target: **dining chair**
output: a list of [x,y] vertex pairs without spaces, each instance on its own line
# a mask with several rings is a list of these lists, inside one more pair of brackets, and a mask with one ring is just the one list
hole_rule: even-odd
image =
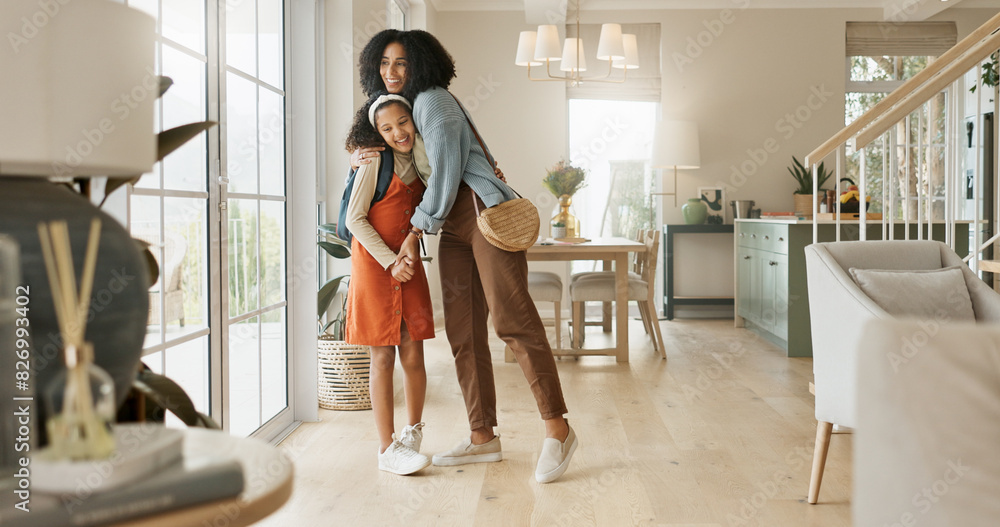
[[[645,252],[636,253],[632,269],[628,274],[628,300],[637,302],[641,318],[646,332],[652,340],[657,353],[666,359],[665,346],[660,328],[654,300],[655,293],[653,285],[655,281],[660,232],[655,230],[640,230],[636,239],[645,245]],[[585,314],[585,302],[612,302],[616,300],[615,281],[615,273],[610,271],[578,273],[572,276],[569,288],[572,307],[573,347],[582,347],[584,330],[586,325]]]
[[[528,271],[528,290],[530,295],[535,302],[552,302],[554,306],[555,343],[553,348],[559,348],[561,344],[561,302],[563,294],[563,285],[562,280],[558,274],[553,272]],[[509,346],[505,346],[505,362],[516,362]]]

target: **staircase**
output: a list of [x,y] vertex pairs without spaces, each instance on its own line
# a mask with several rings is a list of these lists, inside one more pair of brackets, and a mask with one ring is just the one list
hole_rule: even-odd
[[[998,106],[999,98],[995,86],[991,104],[984,109],[982,102],[981,64],[1000,48],[1000,13],[989,20],[853,122],[835,134],[806,156],[805,163],[813,171],[813,188],[817,188],[818,165],[832,157],[836,167],[837,195],[841,193],[839,180],[845,175],[842,160],[848,152],[858,153],[862,177],[858,183],[862,204],[868,199],[867,180],[871,177],[865,165],[867,149],[882,145],[883,164],[906,171],[907,177],[911,169],[917,171],[917,178],[925,177],[919,170],[919,156],[909,156],[911,145],[908,122],[910,114],[927,104],[939,93],[946,92],[949,107],[945,134],[944,203],[943,216],[932,209],[932,196],[926,187],[931,187],[930,181],[917,180],[915,196],[911,195],[908,181],[905,196],[898,205],[905,211],[897,215],[891,194],[883,205],[888,212],[882,215],[883,233],[893,233],[893,225],[906,224],[906,237],[910,236],[910,225],[916,224],[917,240],[923,235],[925,222],[927,234],[933,222],[946,224],[946,243],[955,248],[954,227],[956,221],[972,221],[973,239],[965,261],[971,261],[973,270],[1000,274],[1000,260],[982,260],[982,253],[996,244],[1000,234],[984,241],[981,226],[992,226],[991,233],[1000,232],[1000,182],[990,182],[995,195],[981,196],[983,171],[978,165],[972,168],[974,218],[965,210],[963,165],[959,155],[965,147],[964,115],[960,115],[958,100],[969,94],[961,79],[967,72],[974,71],[977,80],[976,101],[976,123],[985,110],[999,117]],[[859,218],[861,240],[866,238],[867,224],[878,221],[861,214]],[[813,239],[818,241],[818,204],[813,200]],[[894,135],[896,126],[907,122],[902,149]],[[993,202],[991,217],[985,217],[980,203]],[[994,159],[1000,152],[995,143],[1000,134],[993,132]],[[839,203],[836,218],[838,239],[841,219]],[[916,214],[909,208],[911,201],[916,203]],[[978,144],[975,151],[979,155],[982,145]],[[899,150],[904,150],[906,155],[898,155]]]

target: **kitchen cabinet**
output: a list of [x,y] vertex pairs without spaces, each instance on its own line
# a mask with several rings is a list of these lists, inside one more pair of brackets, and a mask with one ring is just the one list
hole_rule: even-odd
[[[781,348],[791,357],[812,357],[812,351],[804,247],[812,242],[812,222],[799,220],[740,220],[735,221],[734,241],[736,292],[736,326],[747,328]],[[956,252],[961,255],[968,254],[969,223],[955,223]],[[843,221],[840,227],[842,241],[859,239],[859,223]],[[820,222],[818,241],[835,241],[836,225],[832,222]],[[882,239],[881,222],[867,225],[867,240]],[[933,224],[931,231],[932,239],[944,241],[945,224]],[[904,239],[905,225],[895,225],[894,239]],[[916,225],[910,225],[910,239],[916,239]]]

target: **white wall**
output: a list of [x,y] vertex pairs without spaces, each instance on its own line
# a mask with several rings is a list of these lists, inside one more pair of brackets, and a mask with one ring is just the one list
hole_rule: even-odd
[[[800,159],[843,126],[844,68],[844,33],[846,21],[881,20],[881,9],[739,9],[747,0],[733,0],[732,10],[661,10],[582,13],[582,23],[598,23],[611,20],[623,23],[660,22],[663,117],[696,121],[700,128],[702,168],[679,172],[678,198],[694,197],[698,186],[726,185],[726,199],[752,199],[765,211],[791,210],[794,181],[786,170],[793,154]],[[544,218],[553,206],[552,196],[540,186],[547,166],[568,155],[565,85],[527,81],[526,70],[513,64],[518,32],[529,28],[521,11],[435,12],[430,2],[424,2],[426,28],[439,38],[455,59],[459,73],[451,88],[469,110],[512,185],[538,205]],[[338,154],[351,112],[328,100],[328,166],[334,178],[340,178],[347,161]],[[932,19],[957,21],[960,38],[997,12],[991,9],[950,9]],[[384,9],[383,0],[353,0],[353,31],[364,34],[373,10]],[[669,197],[661,201],[664,223],[683,223],[680,210]],[[355,57],[352,64],[355,108],[360,105]],[[338,25],[328,24],[328,51],[337,36],[329,34]],[[326,73],[328,81],[344,74],[339,70]],[[547,264],[550,270],[565,270],[562,264]],[[576,211],[585,222],[587,211]],[[705,284],[712,284],[712,278],[700,277]]]

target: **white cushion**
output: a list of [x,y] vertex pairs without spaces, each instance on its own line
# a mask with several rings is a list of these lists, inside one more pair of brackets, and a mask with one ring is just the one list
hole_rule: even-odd
[[562,298],[562,292],[563,288],[561,279],[558,274],[550,272],[528,272],[528,290],[533,300],[547,302],[560,302]]
[[889,314],[896,317],[911,317],[943,321],[975,321],[975,315],[963,272],[958,266],[933,270],[906,271],[896,270],[881,270],[850,268],[849,272],[862,291]]
[[[615,301],[616,297],[615,288],[615,278],[613,272],[609,275],[597,275],[582,277],[570,283],[570,299],[574,302],[598,301],[607,302]],[[648,284],[641,279],[630,278],[628,282],[628,300],[646,300],[648,293]]]
[[[595,276],[609,276],[614,277],[614,271],[594,271],[590,272],[586,272],[578,273],[571,275],[571,284],[576,281],[581,279],[590,277]],[[629,271],[628,273],[629,279],[641,280],[641,276],[637,273]]]

